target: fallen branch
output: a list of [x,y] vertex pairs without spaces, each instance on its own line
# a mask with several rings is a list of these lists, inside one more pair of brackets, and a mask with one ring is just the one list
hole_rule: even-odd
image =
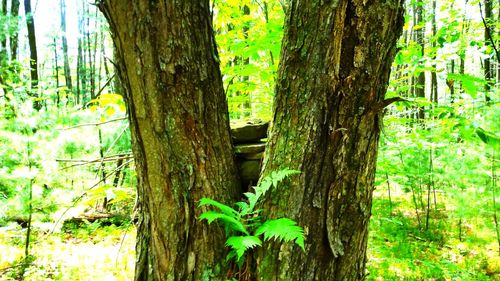
[[89,188],[78,197],[74,199],[72,203],[62,214],[55,223],[53,229],[47,234],[53,234],[57,226],[66,213],[72,208],[81,200],[87,195],[88,191],[89,191],[97,187],[109,177],[113,175],[115,171],[121,169],[124,167],[133,161],[134,160],[130,160],[125,162],[120,166],[115,169],[105,177],[101,179],[96,183]]

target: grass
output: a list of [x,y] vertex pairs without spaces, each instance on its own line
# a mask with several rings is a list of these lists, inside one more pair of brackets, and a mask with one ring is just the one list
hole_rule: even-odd
[[[382,191],[376,191],[374,195],[368,252],[368,262],[367,266],[369,274],[366,280],[496,280],[500,280],[500,258],[491,217],[482,217],[476,216],[462,219],[462,242],[459,238],[458,223],[460,219],[448,216],[450,212],[441,206],[431,212],[430,221],[428,230],[424,230],[425,223],[419,228],[411,199],[411,194],[392,194],[393,207],[391,211],[389,201]],[[421,220],[425,222],[425,214],[420,213]]]

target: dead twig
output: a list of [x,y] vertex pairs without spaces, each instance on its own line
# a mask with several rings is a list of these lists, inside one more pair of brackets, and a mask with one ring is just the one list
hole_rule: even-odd
[[120,117],[122,118],[111,119],[106,121],[94,123],[86,123],[73,126],[64,128],[60,128],[59,130],[68,130],[82,127],[89,126],[98,126],[113,122],[125,120],[128,118],[126,117]]
[[89,191],[97,187],[109,177],[113,175],[115,171],[121,169],[124,167],[133,161],[134,160],[128,160],[121,165],[115,169],[105,177],[101,179],[96,183],[89,188],[79,196],[73,200],[72,204],[64,211],[55,223],[53,229],[47,234],[53,234],[57,226],[67,212],[72,208],[81,200],[86,196]]
[[103,158],[89,159],[56,159],[57,162],[60,162],[77,163],[72,165],[61,168],[61,170],[63,170],[78,166],[81,166],[96,163],[109,162],[121,160],[126,160],[134,158],[131,152],[128,153],[124,153],[113,155],[108,156]]

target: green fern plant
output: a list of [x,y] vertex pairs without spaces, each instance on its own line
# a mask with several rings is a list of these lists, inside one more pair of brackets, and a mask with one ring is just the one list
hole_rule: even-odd
[[260,214],[262,210],[256,209],[256,205],[271,187],[276,187],[278,183],[291,175],[300,173],[300,171],[288,169],[282,170],[273,172],[262,180],[260,184],[254,187],[254,192],[248,192],[244,194],[248,200],[236,202],[236,209],[209,198],[202,198],[199,203],[198,207],[207,206],[211,206],[217,209],[203,212],[199,217],[200,220],[205,220],[210,224],[215,221],[219,221],[225,226],[227,239],[225,244],[232,249],[226,258],[227,261],[234,259],[240,268],[243,263],[245,255],[249,249],[261,246],[263,242],[271,239],[288,242],[293,241],[304,251],[304,233],[302,227],[298,226],[296,222],[290,219],[286,218],[273,219],[262,221]]

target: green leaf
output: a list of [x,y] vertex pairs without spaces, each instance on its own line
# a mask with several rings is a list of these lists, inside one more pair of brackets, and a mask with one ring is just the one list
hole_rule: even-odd
[[240,213],[239,211],[240,216],[243,216],[251,212],[249,204],[245,202],[238,202],[234,204],[240,208]]
[[300,173],[300,171],[287,168],[277,171],[272,172],[271,174],[265,177],[260,183],[260,184],[255,187],[254,186],[255,194],[247,192],[245,194],[249,201],[249,206],[250,210],[253,210],[258,200],[273,186],[277,187],[278,183],[286,178],[291,175]]
[[263,179],[259,185],[254,188],[256,193],[258,196],[259,197],[264,194],[271,188],[272,184],[272,178],[269,176]]
[[262,193],[265,194],[268,190],[270,187],[268,181],[271,181],[273,186],[277,187],[278,183],[282,181],[286,178],[294,174],[297,174],[302,173],[298,170],[295,170],[287,168],[284,168],[284,169],[277,171],[272,172],[268,177],[264,178],[263,183],[259,188]]
[[304,233],[302,227],[298,226],[295,221],[287,218],[279,218],[281,219],[269,220],[265,222],[256,230],[255,235],[259,235],[263,234],[266,241],[272,238],[279,241],[283,240],[287,242],[295,240],[295,243],[303,250],[305,250],[304,245]]
[[243,194],[248,198],[249,204],[249,211],[253,210],[254,209],[257,202],[259,198],[255,193],[247,192]]
[[213,211],[209,211],[202,213],[199,217],[200,221],[205,219],[210,224],[214,221],[219,220],[226,226],[235,231],[238,231],[247,235],[249,234],[244,225],[233,217],[220,213]]
[[261,246],[262,242],[258,237],[254,236],[233,236],[228,238],[226,242],[226,246],[233,248],[236,252],[238,260],[244,255],[247,250],[253,248],[257,246]]
[[484,143],[491,146],[495,147],[500,145],[500,136],[498,136],[491,132],[489,132],[485,130],[480,127],[478,127],[475,132]]
[[459,81],[462,83],[462,88],[463,86],[464,91],[472,97],[475,97],[478,91],[476,84],[477,82],[481,85],[485,85],[487,81],[479,77],[467,74],[462,74],[450,73],[447,78],[448,80]]
[[223,213],[229,216],[236,218],[238,218],[238,212],[232,208],[215,200],[207,198],[202,198],[199,202],[198,206],[200,207],[202,206],[209,205],[217,208]]

